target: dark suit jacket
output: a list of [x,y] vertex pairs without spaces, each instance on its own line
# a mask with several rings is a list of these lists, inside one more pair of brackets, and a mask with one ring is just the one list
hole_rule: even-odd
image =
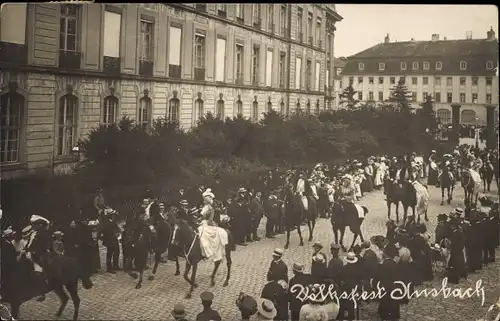
[[287,265],[281,260],[277,261],[272,260],[269,270],[267,274],[267,281],[275,281],[284,280],[288,283],[288,269]]

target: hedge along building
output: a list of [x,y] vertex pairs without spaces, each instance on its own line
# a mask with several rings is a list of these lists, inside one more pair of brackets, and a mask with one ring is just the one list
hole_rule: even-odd
[[471,34],[467,34],[466,39],[458,40],[440,40],[440,36],[435,33],[429,41],[415,41],[391,42],[388,34],[385,38],[384,42],[367,49],[348,58],[347,63],[342,73],[343,83],[346,87],[351,79],[355,90],[359,91],[357,98],[361,101],[381,102],[389,98],[391,88],[396,85],[401,76],[412,95],[412,107],[418,108],[427,94],[431,94],[435,101],[434,107],[437,117],[445,124],[452,124],[452,105],[458,105],[459,121],[463,124],[477,124],[486,125],[487,108],[498,105],[498,77],[495,73],[495,68],[498,63],[498,42],[495,36],[495,32],[491,29],[486,34],[486,39],[472,39]]
[[269,108],[287,114],[299,107],[304,110],[318,111],[324,108],[325,82],[327,63],[327,55],[333,59],[333,25],[342,18],[335,11],[335,5],[257,4],[6,4],[1,10],[0,75],[2,126],[0,157],[3,178],[42,167],[57,171],[66,168],[74,159],[72,152],[78,141],[98,125],[115,123],[123,116],[129,116],[139,124],[150,125],[153,119],[160,117],[178,121],[185,130],[194,125],[199,117],[209,112],[220,117],[241,115],[258,120]]

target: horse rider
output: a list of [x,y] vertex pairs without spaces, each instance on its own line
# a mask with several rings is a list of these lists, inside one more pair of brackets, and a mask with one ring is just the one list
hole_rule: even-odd
[[341,182],[341,184],[338,190],[338,198],[339,202],[343,205],[349,203],[353,204],[356,200],[356,190],[353,184],[353,178],[350,174],[346,174],[342,177]]
[[104,212],[105,209],[110,208],[106,205],[103,190],[100,186],[96,191],[96,194],[93,201],[94,208],[97,212],[99,221],[101,222],[104,220],[102,220]]
[[201,210],[202,224],[202,225],[215,226],[214,217],[215,214],[213,206],[214,202],[215,196],[212,192],[211,189],[207,189],[202,195],[203,196],[204,204]]

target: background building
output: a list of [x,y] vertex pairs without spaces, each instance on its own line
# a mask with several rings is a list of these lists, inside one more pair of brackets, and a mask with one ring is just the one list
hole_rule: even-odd
[[298,108],[315,112],[324,108],[326,71],[327,67],[327,53],[333,58],[333,25],[342,18],[335,11],[335,5],[260,4],[79,4],[30,3],[2,5],[0,35],[0,74],[2,130],[0,152],[2,176],[18,171],[42,167],[58,168],[73,159],[72,151],[78,140],[100,124],[116,123],[123,116],[129,116],[140,124],[149,125],[157,116],[179,121],[183,128],[189,128],[203,115],[209,112],[220,117],[241,115],[258,120],[264,112],[273,109],[286,114]]
[[358,100],[380,102],[389,98],[391,88],[403,77],[408,88],[412,95],[413,107],[417,108],[427,94],[431,94],[435,101],[435,109],[437,115],[445,125],[452,122],[451,112],[453,103],[461,105],[460,123],[486,125],[486,110],[485,105],[498,105],[498,77],[495,72],[498,61],[498,42],[492,29],[487,34],[486,39],[472,39],[470,34],[464,40],[440,40],[439,35],[433,34],[431,41],[419,41],[391,42],[387,34],[384,42],[363,51],[348,58],[347,63],[342,74],[343,84],[347,85],[352,78],[354,88],[359,91]]
[[[344,68],[345,68],[346,63],[346,59],[347,58],[344,57],[340,58],[335,58],[334,69],[335,76],[334,77],[334,85],[333,89],[334,93],[334,102],[333,106],[336,110],[337,109],[341,107],[340,104],[341,100],[340,95],[343,91],[343,86],[344,86],[342,79],[342,73]],[[344,85],[346,86],[349,84]]]

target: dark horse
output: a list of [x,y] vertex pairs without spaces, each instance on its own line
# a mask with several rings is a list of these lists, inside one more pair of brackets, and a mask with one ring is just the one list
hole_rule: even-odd
[[[408,213],[408,209],[411,208],[413,216],[415,217],[415,208],[417,204],[417,198],[416,191],[413,185],[408,181],[398,182],[394,180],[386,180],[387,190],[387,196],[386,200],[388,211],[388,219],[391,220],[391,204],[396,204],[396,221],[399,222],[399,203],[403,204],[404,213],[403,222],[406,222]],[[425,220],[428,221],[427,212],[425,212]],[[417,219],[418,222],[420,222],[420,215]]]
[[284,248],[288,250],[290,238],[290,233],[292,229],[296,228],[300,239],[300,246],[304,246],[301,230],[301,225],[305,218],[309,231],[309,236],[308,240],[312,242],[317,213],[316,200],[311,197],[308,197],[308,210],[305,209],[302,200],[302,196],[294,192],[292,186],[285,186],[284,193],[285,216],[284,218],[287,235],[287,240]]
[[[174,234],[172,238],[172,243],[180,246],[181,255],[183,255],[186,259],[185,271],[183,277],[190,285],[190,289],[184,298],[190,299],[192,295],[192,293],[197,286],[196,281],[196,275],[199,262],[204,259],[201,247],[199,234],[184,220],[179,220],[175,226],[174,230]],[[227,274],[223,285],[224,287],[228,286],[231,273],[232,260],[231,255],[231,251],[234,250],[234,242],[231,234],[226,228],[225,230],[228,235],[228,243],[225,247],[225,257],[227,265]],[[211,286],[215,286],[215,277],[222,260],[214,261],[214,269],[211,276]],[[188,274],[192,267],[191,279],[188,278]]]
[[439,182],[442,194],[442,197],[440,205],[442,206],[444,205],[445,189],[447,192],[447,204],[450,204],[453,198],[453,194],[455,183],[455,179],[454,175],[448,166],[443,166],[442,171],[440,174],[439,178]]
[[489,160],[484,162],[482,167],[480,169],[480,173],[483,183],[483,192],[486,193],[486,191],[490,192],[491,186],[492,180],[493,182],[494,172],[495,170],[491,162]]
[[70,296],[73,302],[74,307],[73,320],[78,320],[80,302],[80,298],[78,292],[78,285],[80,279],[84,288],[89,290],[93,286],[90,276],[84,276],[80,269],[81,264],[78,264],[77,259],[66,256],[61,256],[51,253],[51,257],[43,261],[48,262],[44,268],[46,277],[41,274],[34,271],[32,262],[23,257],[18,260],[18,253],[11,244],[2,240],[2,297],[4,301],[10,303],[12,316],[16,319],[18,318],[20,306],[25,302],[39,296],[53,291],[59,298],[61,302],[60,308],[56,314],[57,318],[61,316],[68,302]]
[[[336,243],[341,245],[343,250],[346,251],[346,249],[343,244],[343,240],[345,232],[346,227],[348,227],[354,235],[353,241],[350,247],[350,249],[353,247],[359,235],[361,242],[364,242],[364,238],[361,230],[361,226],[365,218],[360,217],[354,203],[347,202],[343,201],[339,201],[334,203],[332,211],[331,222],[334,235]],[[365,216],[368,212],[367,207],[363,206],[362,207]],[[340,240],[339,237],[339,231],[340,233]]]

